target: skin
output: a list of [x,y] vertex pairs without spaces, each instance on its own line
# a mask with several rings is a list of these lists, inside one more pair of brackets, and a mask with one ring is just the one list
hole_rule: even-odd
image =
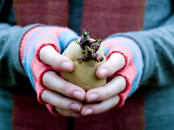
[[[41,99],[45,102],[55,106],[55,110],[59,113],[65,116],[70,117],[77,117],[95,114],[98,114],[108,110],[112,108],[118,104],[120,100],[119,93],[124,90],[126,86],[126,82],[124,78],[120,76],[115,77],[109,82],[103,86],[93,89],[90,90],[86,92],[81,88],[78,86],[66,81],[56,74],[56,73],[52,71],[48,71],[44,73],[42,80],[44,86],[48,88],[48,90],[44,90],[41,96]],[[43,63],[50,65],[57,69],[69,72],[72,72],[74,68],[73,62],[68,58],[67,57],[60,54],[51,46],[46,46],[41,49],[40,54],[40,58]],[[107,61],[99,66],[96,72],[97,77],[103,79],[101,78],[106,78],[110,76],[125,66],[125,61],[124,56],[118,53],[113,53]],[[87,103],[88,104],[83,104],[82,101],[86,101]],[[98,101],[101,103],[96,103],[96,101]]]

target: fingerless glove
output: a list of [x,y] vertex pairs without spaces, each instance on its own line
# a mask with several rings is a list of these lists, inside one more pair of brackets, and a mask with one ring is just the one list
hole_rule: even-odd
[[126,82],[126,87],[120,94],[119,92],[120,100],[120,101],[118,105],[116,106],[122,106],[124,103],[127,97],[131,95],[134,91],[135,92],[139,85],[141,78],[143,70],[143,60],[140,48],[139,47],[136,42],[131,39],[124,37],[115,37],[113,38],[107,39],[104,41],[102,43],[103,48],[104,48],[107,55],[107,58],[108,60],[112,53],[119,53],[123,55],[125,59],[125,66],[120,70],[108,78],[108,82],[109,81],[114,77],[118,75],[119,75],[125,78]]
[[45,72],[49,70],[52,70],[56,72],[60,75],[60,71],[42,62],[41,61],[39,57],[39,53],[42,47],[49,45],[53,46],[58,53],[62,53],[70,42],[79,38],[76,33],[67,28],[54,26],[39,26],[31,29],[24,35],[20,45],[20,60],[23,67],[34,89],[36,90],[38,101],[43,104],[46,104],[47,108],[49,109],[51,113],[56,114],[57,114],[54,110],[52,105],[46,103],[42,101],[41,96],[43,90],[48,89],[43,85],[42,81],[42,77]]

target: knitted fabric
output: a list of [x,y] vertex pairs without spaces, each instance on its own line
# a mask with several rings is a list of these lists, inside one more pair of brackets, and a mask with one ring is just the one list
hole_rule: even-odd
[[137,44],[132,40],[128,38],[124,37],[114,37],[116,38],[108,39],[107,39],[103,42],[102,43],[103,48],[104,48],[107,55],[107,59],[114,53],[120,53],[124,56],[125,60],[125,65],[122,69],[117,72],[116,72],[111,76],[108,78],[108,82],[109,81],[114,77],[117,75],[120,75],[124,77],[126,81],[126,87],[120,94],[119,92],[120,100],[120,101],[118,105],[116,106],[122,106],[124,103],[127,97],[131,95],[138,87],[142,75],[143,67],[143,61],[141,51]]
[[[116,130],[114,129],[121,130],[143,130],[144,128],[144,105],[143,98],[136,98],[138,93],[139,97],[143,97],[143,92],[142,94],[139,90],[129,98],[126,100],[126,104],[121,107],[115,107],[107,112],[100,114],[87,116],[78,118],[74,118],[74,130]],[[12,110],[16,112],[13,113],[13,129],[16,130],[67,130],[68,125],[69,125],[67,121],[68,118],[64,116],[55,116],[51,115],[45,107],[37,102],[35,93],[33,91],[29,91],[31,89],[29,85],[28,91],[17,92],[15,94],[13,98],[16,105],[14,105]],[[141,104],[137,104],[137,102],[141,102]]]
[[34,0],[25,0],[25,2],[22,0],[13,0],[13,5],[15,16],[16,23],[21,26],[24,26],[29,25],[35,23],[47,24],[52,25],[57,25],[65,27],[68,26],[69,12],[69,1],[67,0],[56,0],[56,2],[53,0],[40,0],[42,1]]
[[[13,114],[13,129],[16,130],[58,130],[66,130],[67,128],[67,124],[66,122],[67,120],[65,116],[54,116],[48,111],[46,107],[45,107],[41,104],[38,103],[35,92],[34,92],[30,86],[27,87],[29,88],[25,88],[22,92],[17,91],[13,97],[13,103],[15,104],[12,109],[13,109],[14,113]],[[8,130],[12,130],[10,129],[5,129]],[[4,128],[3,130],[5,130]],[[40,116],[37,116],[38,115]]]
[[[60,75],[60,71],[40,61],[39,54],[41,48],[47,45],[49,45],[53,46],[58,53],[62,53],[64,49],[72,40],[78,39],[78,36],[73,32],[67,28],[50,26],[45,26],[47,27],[42,26],[40,27],[36,27],[27,32],[24,36],[21,42],[20,51],[20,59],[25,70],[28,76],[33,87],[36,91],[38,100],[40,103],[45,104],[41,99],[41,95],[43,91],[43,90],[47,89],[43,86],[42,81],[42,77],[45,72],[49,70],[52,70],[56,72]],[[53,110],[53,106],[48,104],[46,104],[46,105],[51,112],[52,113],[56,114]]]
[[104,39],[110,35],[120,32],[134,31],[141,30],[143,26],[144,7],[145,5],[146,0],[135,0],[131,1],[125,0],[110,0],[106,1],[104,0],[86,0],[83,5],[83,9],[82,28],[80,29],[85,29],[90,32],[90,34],[93,38],[97,39],[98,38]]

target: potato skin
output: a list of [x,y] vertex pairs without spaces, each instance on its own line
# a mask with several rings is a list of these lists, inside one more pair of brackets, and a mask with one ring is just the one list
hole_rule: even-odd
[[81,49],[79,44],[77,44],[74,40],[66,49],[63,53],[62,55],[64,55],[72,60],[74,64],[74,71],[72,72],[68,72],[62,71],[63,77],[66,80],[77,85],[82,88],[86,91],[87,91],[93,88],[100,87],[106,84],[106,78],[104,79],[99,79],[96,75],[96,71],[99,66],[104,62],[106,61],[105,52],[103,48],[101,46],[97,52],[97,54],[100,54],[105,59],[101,62],[97,62],[93,60],[86,61],[82,61],[82,63],[79,63],[78,59],[77,61],[77,58],[82,57],[82,49]]

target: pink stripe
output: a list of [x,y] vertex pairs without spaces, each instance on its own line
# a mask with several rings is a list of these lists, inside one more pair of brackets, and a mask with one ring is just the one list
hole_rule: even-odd
[[31,35],[38,30],[44,27],[36,27],[30,30],[23,36],[20,46],[20,60],[22,61],[24,58],[24,53],[26,45]]
[[134,43],[133,45],[132,43],[125,40],[118,40],[110,39],[112,40],[103,41],[102,44],[103,45],[107,46],[109,50],[111,50],[113,46],[114,46],[119,43],[123,43],[121,42],[125,43],[130,44],[135,50],[138,55],[141,65],[141,68],[143,66],[142,59],[139,52],[135,46],[134,47]]
[[[52,35],[58,38],[59,34],[62,32],[66,30],[70,30],[67,28],[60,27],[56,27],[51,29],[45,30],[35,36],[29,45],[27,52],[27,58],[31,47],[31,45],[32,45],[36,38],[43,34],[47,33]],[[49,44],[51,42],[50,40]],[[49,38],[52,39],[54,38]],[[54,39],[54,41],[55,41],[55,40]],[[44,43],[44,42],[43,41],[43,43]]]
[[116,40],[110,39],[112,40],[103,41],[102,44],[103,45],[107,46],[110,51],[112,47],[118,43],[125,42],[125,40]]

